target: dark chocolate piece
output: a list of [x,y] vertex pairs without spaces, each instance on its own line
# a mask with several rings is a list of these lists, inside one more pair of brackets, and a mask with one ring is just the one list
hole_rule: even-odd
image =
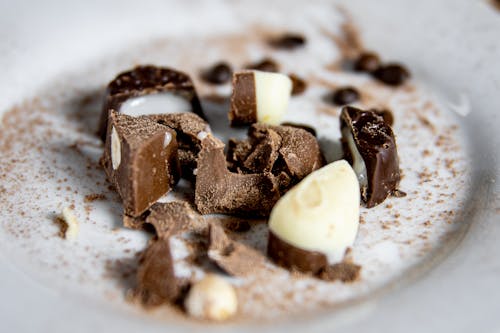
[[286,33],[276,38],[270,40],[269,43],[272,46],[279,49],[283,49],[292,50],[296,49],[305,45],[306,41],[305,37],[299,34],[293,33]]
[[396,191],[400,180],[399,162],[395,138],[391,127],[384,121],[383,117],[372,111],[365,111],[352,107],[347,106],[343,108],[341,115],[342,144],[345,158],[352,164],[355,155],[350,149],[348,135],[352,135],[353,141],[366,167],[366,178],[364,182],[360,181],[362,199],[366,204],[367,207],[372,207],[377,205],[384,201],[386,197],[390,195]]
[[174,265],[173,259],[171,253],[169,238],[163,238],[161,239],[153,239],[144,253],[140,260],[137,276],[137,287],[134,293],[145,306],[157,306],[166,303],[172,303],[176,302],[187,288],[189,283],[188,279],[182,279],[175,276]]
[[[201,105],[194,86],[189,76],[185,73],[168,68],[149,66],[139,66],[129,71],[119,74],[114,80],[110,82],[107,88],[100,120],[99,131],[100,137],[105,141],[108,119],[112,111],[116,112],[120,112],[121,105],[127,100],[131,98],[166,92],[174,94],[187,100],[190,104],[193,112],[204,118]],[[168,110],[165,112],[172,112]]]
[[282,126],[288,126],[302,129],[308,132],[314,136],[315,138],[317,135],[316,130],[312,127],[308,125],[299,123],[285,122],[280,125]]
[[375,53],[371,52],[364,52],[357,58],[354,64],[354,69],[357,71],[371,73],[375,71],[380,65],[380,60],[379,56]]
[[110,117],[103,156],[101,160],[109,180],[115,187],[122,199],[125,214],[134,217],[139,216],[174,186],[179,178],[180,171],[177,150],[176,133],[168,127],[160,125],[153,121],[143,118],[132,117],[113,112]]
[[393,114],[390,110],[384,109],[373,109],[371,110],[383,117],[384,121],[390,126],[392,127],[394,123],[394,118]]
[[224,152],[224,144],[210,134],[202,141],[202,148],[198,156],[197,165],[197,174],[195,188],[195,203],[197,208],[202,214],[221,213],[240,215],[260,216],[267,217],[279,197],[278,185],[275,178],[271,173],[249,174],[239,174],[230,172],[227,167]]
[[279,66],[273,59],[269,58],[265,58],[260,61],[246,66],[245,67],[246,69],[250,69],[269,72],[279,72]]
[[230,65],[225,62],[219,62],[213,66],[203,71],[201,76],[204,81],[214,84],[223,84],[231,80],[232,74],[232,69]]
[[280,185],[280,190],[282,194],[291,186],[298,182],[313,171],[323,166],[325,161],[316,138],[304,129],[288,126],[276,126],[260,124],[254,124],[249,128],[248,135],[249,139],[245,141],[231,140],[228,147],[227,159],[230,170],[246,174],[256,174],[266,172],[271,172],[277,179]]
[[323,253],[316,251],[312,251],[301,249],[288,243],[288,242],[282,240],[271,231],[269,231],[268,246],[267,252],[269,257],[277,264],[288,269],[303,272],[309,272],[313,274],[318,274],[328,266],[328,262],[327,258]]
[[143,116],[155,121],[160,124],[167,126],[175,131],[177,135],[178,149],[178,155],[181,168],[181,176],[186,179],[193,181],[195,177],[194,178],[193,172],[196,168],[197,162],[196,163],[197,155],[201,148],[201,141],[207,134],[211,132],[210,125],[194,113],[176,113],[174,114],[168,114]]
[[265,257],[257,251],[241,243],[229,239],[221,225],[216,223],[210,223],[209,230],[209,241],[208,256],[216,265],[227,273],[234,276],[240,277],[252,274],[265,263]]
[[337,89],[333,92],[329,98],[333,103],[340,106],[350,104],[355,102],[359,100],[360,96],[359,92],[353,87],[342,87]]
[[388,85],[393,86],[397,86],[401,85],[407,81],[410,77],[410,73],[404,66],[394,63],[382,65],[373,72],[373,76],[380,81]]
[[257,122],[257,105],[256,96],[255,77],[253,71],[243,71],[234,74],[232,82],[233,88],[231,99],[231,106],[228,116],[231,126],[240,126],[250,124]]
[[292,93],[291,91],[292,96],[294,96],[302,94],[307,88],[307,84],[304,79],[301,78],[297,75],[293,73],[290,73],[289,76],[292,81]]

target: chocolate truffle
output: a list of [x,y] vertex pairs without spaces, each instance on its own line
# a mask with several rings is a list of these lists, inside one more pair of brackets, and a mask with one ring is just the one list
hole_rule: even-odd
[[193,83],[188,75],[182,72],[172,69],[148,65],[146,66],[139,66],[129,71],[124,72],[120,74],[112,81],[108,85],[105,96],[99,127],[99,134],[104,142],[106,133],[108,120],[111,111],[118,112],[131,116],[136,116],[148,114],[158,114],[184,112],[193,112],[204,118],[202,108],[194,87]]
[[196,173],[195,196],[195,203],[197,208],[202,214],[221,213],[237,215],[254,216],[266,217],[279,197],[278,184],[276,179],[271,173],[267,172],[256,174],[242,174],[234,173],[228,170],[224,153],[224,145],[221,141],[209,134],[202,142],[202,148],[198,156]]
[[277,73],[265,72],[253,70],[245,70],[234,73],[232,83],[233,87],[228,117],[232,126],[248,125],[257,122],[277,125],[280,122],[286,111],[291,94],[292,88],[292,80],[286,75]]
[[103,156],[101,160],[109,180],[115,187],[122,199],[125,214],[134,217],[139,216],[174,186],[179,178],[180,171],[177,153],[176,131],[145,118],[136,118],[113,112],[110,117]]
[[341,118],[342,145],[345,157],[352,165],[358,177],[361,189],[362,198],[368,208],[378,205],[382,202],[390,195],[396,191],[400,180],[399,160],[398,157],[395,137],[391,128],[385,121],[383,117],[376,112],[372,111],[365,111],[352,107],[347,106],[342,109]]

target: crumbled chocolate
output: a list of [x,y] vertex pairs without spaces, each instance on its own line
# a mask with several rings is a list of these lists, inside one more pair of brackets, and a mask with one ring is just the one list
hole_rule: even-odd
[[375,53],[371,52],[365,52],[359,55],[354,64],[354,69],[357,71],[371,73],[375,71],[380,65],[380,60],[379,56]]
[[276,48],[280,49],[293,50],[302,47],[306,44],[306,38],[302,35],[294,33],[286,33],[276,38],[271,39],[269,42],[270,45]]
[[107,88],[99,125],[99,135],[104,142],[108,123],[108,119],[112,111],[119,112],[122,104],[127,100],[131,98],[153,94],[169,92],[187,100],[190,104],[193,112],[204,118],[203,111],[194,86],[189,76],[182,72],[169,68],[164,68],[147,65],[145,66],[138,66],[131,70],[121,73],[113,80],[109,84]]
[[410,77],[410,73],[407,68],[399,64],[393,63],[390,64],[382,65],[373,72],[373,76],[380,81],[388,85],[393,86],[397,86],[401,85],[407,81]]
[[197,174],[195,188],[195,203],[198,210],[203,214],[222,213],[238,215],[261,216],[268,216],[275,203],[279,198],[278,184],[276,179],[271,173],[267,172],[256,174],[240,174],[229,171],[227,167],[224,152],[224,144],[210,134],[202,142],[202,148],[198,156],[197,165]]
[[232,74],[232,68],[228,63],[224,62],[220,62],[203,71],[201,75],[202,79],[209,83],[216,84],[223,84],[230,81]]
[[146,118],[136,118],[113,112],[110,117],[104,152],[101,162],[106,172],[108,179],[115,187],[123,202],[125,214],[135,217],[140,215],[171,189],[179,179],[180,171],[177,149],[176,133],[168,127],[160,125]]
[[260,61],[255,63],[249,64],[244,68],[249,69],[262,71],[271,72],[279,72],[279,67],[278,63],[274,60],[270,58],[265,58]]
[[327,98],[327,100],[332,102],[335,104],[340,106],[350,104],[355,102],[359,100],[360,96],[359,92],[353,87],[348,86],[350,87],[342,87],[337,89],[330,94]]
[[265,262],[265,257],[257,251],[241,243],[231,240],[226,234],[220,224],[215,223],[211,223],[209,227],[209,241],[208,256],[216,265],[227,273],[234,276],[241,277],[251,274]]
[[361,270],[361,266],[347,261],[342,262],[325,267],[317,276],[319,278],[326,281],[334,281],[339,280],[345,283],[348,282],[353,282],[358,280]]
[[289,76],[292,81],[292,96],[300,95],[300,94],[304,93],[307,88],[307,84],[304,79],[293,73],[290,73]]

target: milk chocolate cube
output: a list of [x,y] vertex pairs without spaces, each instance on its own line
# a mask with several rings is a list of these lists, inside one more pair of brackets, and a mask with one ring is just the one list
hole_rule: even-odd
[[341,116],[342,145],[344,153],[344,158],[350,162],[357,175],[360,185],[362,198],[368,208],[378,205],[382,202],[390,195],[396,193],[401,178],[395,137],[391,128],[381,115],[374,111],[365,111],[349,106],[345,106],[342,111]]
[[100,120],[99,133],[104,142],[107,128],[108,118],[112,111],[132,116],[186,112],[193,112],[203,117],[202,108],[192,81],[188,75],[182,72],[169,68],[149,66],[139,66],[129,71],[124,72],[118,75],[114,80],[110,82],[107,88]]
[[109,180],[115,187],[122,199],[125,214],[134,217],[138,216],[146,210],[173,187],[179,178],[179,163],[177,153],[176,133],[172,129],[145,118],[136,118],[113,112],[110,117],[102,162]]

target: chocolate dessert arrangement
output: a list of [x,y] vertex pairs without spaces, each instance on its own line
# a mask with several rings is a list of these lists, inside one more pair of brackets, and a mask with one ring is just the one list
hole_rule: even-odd
[[[248,126],[246,138],[230,139],[226,144],[212,132],[193,82],[188,75],[175,69],[152,66],[139,66],[118,75],[107,87],[98,132],[105,144],[101,162],[108,180],[119,195],[123,204],[123,224],[127,228],[153,230],[154,234],[140,260],[134,292],[135,299],[147,307],[169,304],[182,310],[191,317],[219,321],[229,319],[238,312],[238,289],[226,276],[240,278],[252,275],[256,268],[271,265],[277,269],[308,275],[323,281],[355,282],[362,270],[347,254],[354,245],[360,224],[360,205],[369,208],[375,207],[391,196],[403,196],[398,186],[401,178],[395,134],[391,127],[394,121],[392,113],[385,109],[362,110],[349,105],[358,101],[364,93],[351,86],[339,87],[331,91],[328,102],[341,107],[340,124],[343,160],[327,161],[320,146],[314,124],[284,122],[290,98],[306,92],[307,80],[295,74],[279,73],[280,64],[268,56],[259,61],[248,63],[239,69],[227,60],[209,64],[200,72],[201,83],[212,86],[231,83],[232,91],[227,112],[230,126]],[[382,83],[393,87],[403,84],[409,77],[409,72],[403,66],[392,63],[384,64],[374,52],[363,52],[355,60],[353,70],[369,74]],[[227,224],[205,218],[209,214],[223,214],[238,217],[268,219],[267,253],[262,253],[234,237],[235,233],[248,232],[253,226],[245,221]],[[194,278],[194,274],[177,276],[175,266],[175,241],[187,234],[199,240],[195,260],[206,260],[203,277]],[[268,40],[267,45],[277,52],[299,52],[308,45],[303,35],[287,33]],[[165,199],[166,193],[175,192],[181,177],[190,185],[190,200],[181,202]]]

